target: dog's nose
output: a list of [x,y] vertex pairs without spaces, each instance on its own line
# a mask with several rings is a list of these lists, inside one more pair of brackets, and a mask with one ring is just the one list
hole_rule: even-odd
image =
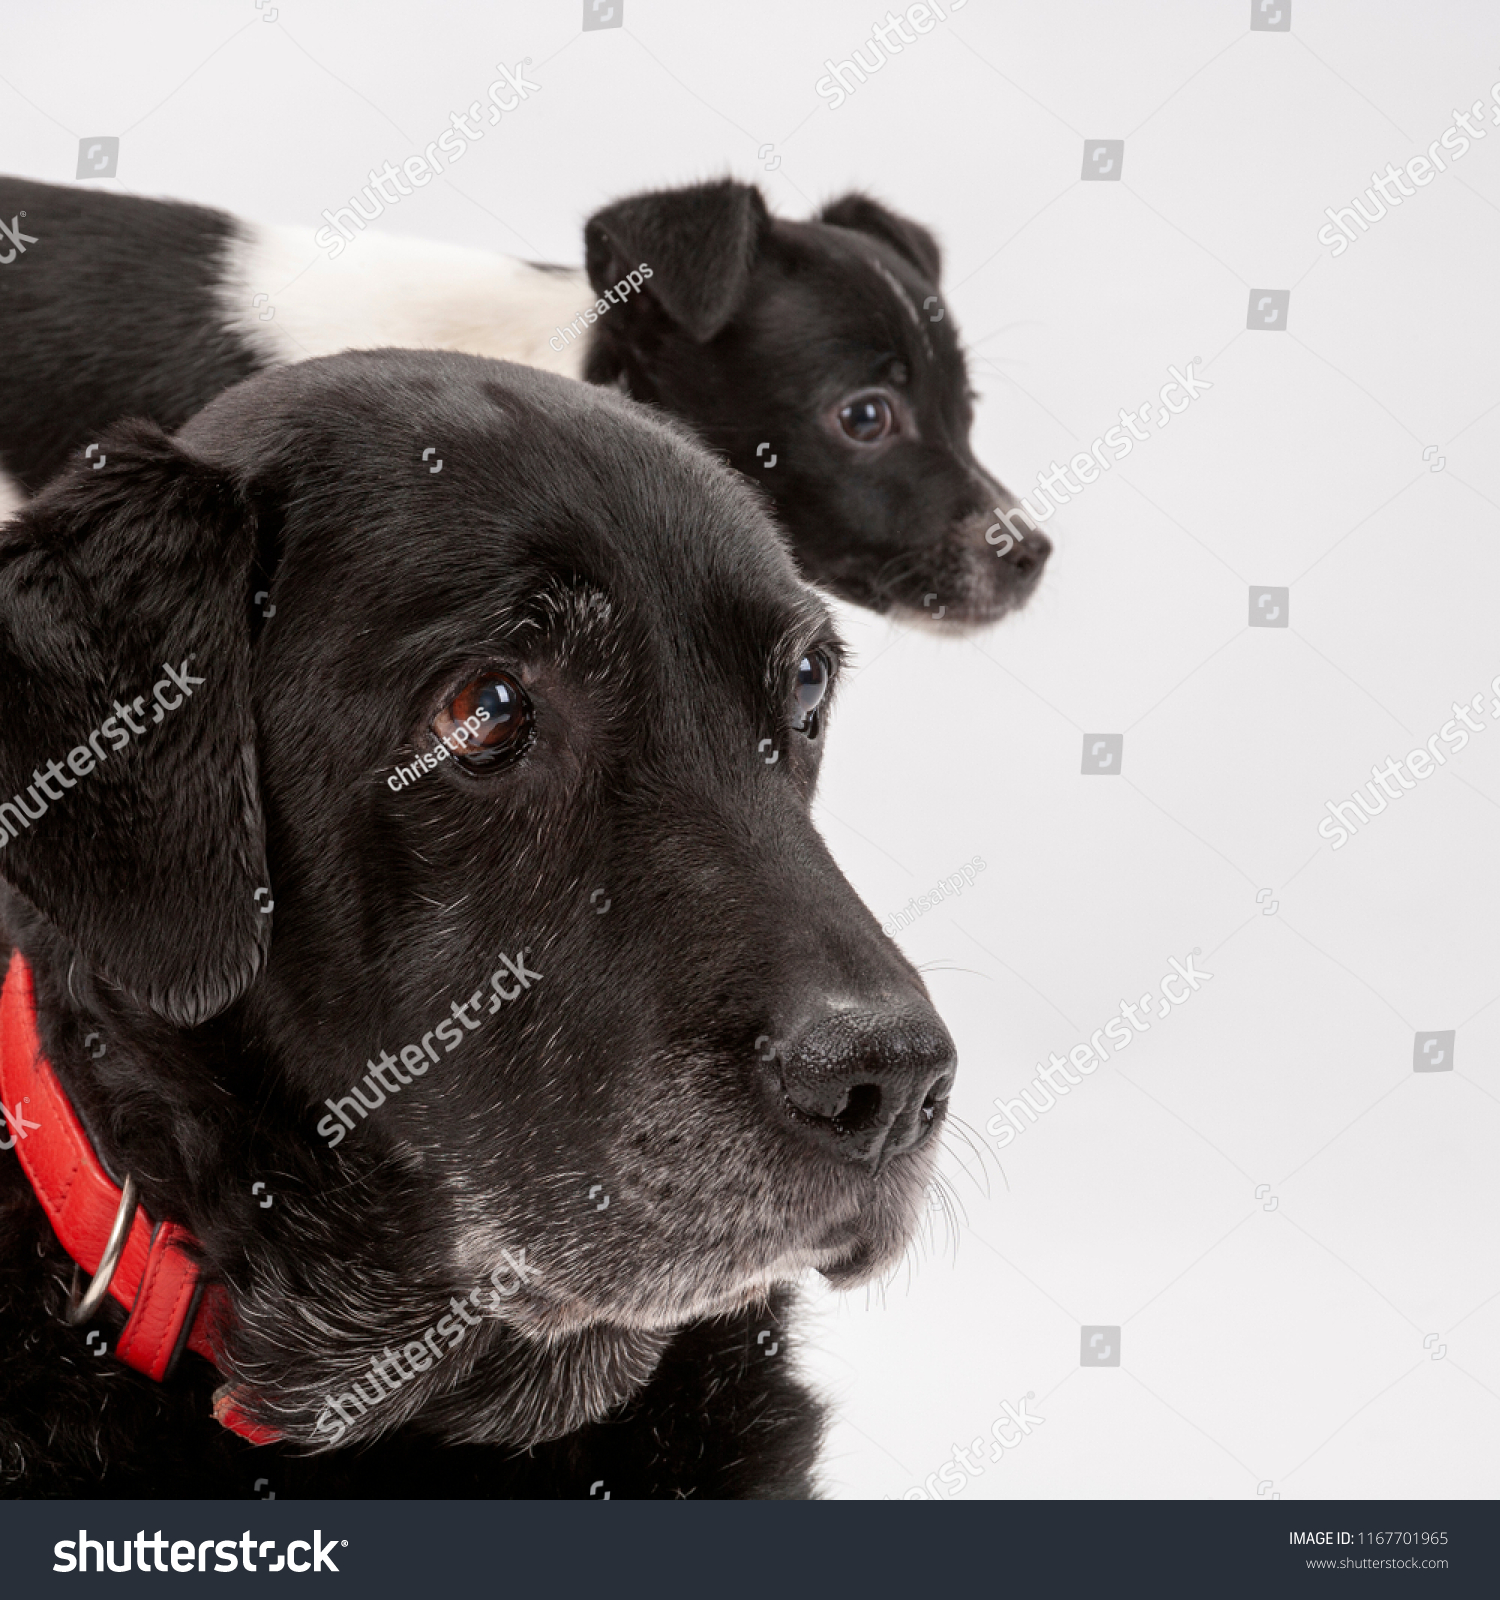
[[1017,581],[1033,583],[1039,579],[1043,568],[1053,549],[1051,541],[1038,528],[1025,533],[1025,538],[1016,540],[1012,548],[1000,557],[1001,563],[1012,571]]
[[934,1012],[926,1009],[878,1010],[850,1008],[825,1010],[784,1043],[778,1054],[778,1101],[783,1119],[807,1140],[842,1162],[876,1166],[921,1144],[941,1118],[957,1066],[953,1042]]

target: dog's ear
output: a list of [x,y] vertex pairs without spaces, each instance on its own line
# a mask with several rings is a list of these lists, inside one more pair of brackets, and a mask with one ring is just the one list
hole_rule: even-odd
[[855,192],[829,204],[818,214],[818,221],[864,233],[883,241],[935,283],[939,280],[942,266],[941,251],[936,239],[926,228],[893,212],[871,197]]
[[195,1025],[219,1013],[243,993],[261,966],[269,943],[268,885],[250,692],[250,582],[256,546],[253,516],[225,474],[191,457],[152,424],[131,421],[109,430],[98,447],[98,463],[79,462],[0,530],[0,874],[32,903],[89,965],[139,1003],[178,1025]]
[[585,226],[585,257],[590,282],[598,295],[643,262],[652,271],[646,288],[665,313],[696,342],[703,343],[723,329],[743,299],[769,213],[758,188],[731,180],[720,181],[633,196],[608,206],[591,217]]

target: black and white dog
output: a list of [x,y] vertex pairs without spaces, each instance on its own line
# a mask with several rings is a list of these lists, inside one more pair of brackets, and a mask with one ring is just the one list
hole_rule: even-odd
[[[867,1282],[899,1260],[918,1216],[954,1069],[952,1043],[914,972],[840,874],[808,818],[841,647],[758,498],[673,423],[615,394],[516,365],[452,353],[371,351],[281,367],[232,387],[171,438],[150,422],[117,423],[0,530],[0,901],[13,960],[0,1009],[0,1086],[8,1103],[0,1182],[0,1486],[16,1495],[249,1495],[256,1478],[289,1495],[630,1495],[805,1495],[812,1491],[821,1412],[788,1365],[785,1285],[810,1268],[841,1286]],[[112,1215],[128,1241],[97,1313],[81,1285],[105,1272]]]
[[729,180],[629,197],[596,213],[585,226],[586,273],[370,232],[348,207],[322,230],[256,227],[203,207],[0,178],[0,220],[15,223],[0,269],[0,467],[11,478],[9,501],[33,491],[117,418],[140,415],[175,429],[228,385],[264,367],[352,349],[385,346],[456,350],[517,361],[621,389],[674,414],[771,497],[804,575],[859,605],[962,625],[986,624],[1025,602],[1036,586],[1051,545],[971,454],[972,398],[954,319],[940,295],[940,250],[928,230],[855,193],[803,223],[771,217],[757,188]]

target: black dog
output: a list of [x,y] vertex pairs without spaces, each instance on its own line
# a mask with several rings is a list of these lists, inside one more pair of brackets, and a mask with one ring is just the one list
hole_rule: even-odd
[[[97,1354],[136,1336],[112,1300],[88,1326],[65,1326],[72,1266],[23,1168],[55,1133],[12,1103],[11,1155],[0,1155],[0,1481],[15,1494],[246,1495],[261,1477],[280,1495],[640,1495],[807,1495],[812,1489],[820,1410],[787,1368],[784,1285],[810,1267],[847,1286],[889,1270],[915,1223],[953,1073],[953,1048],[917,977],[832,863],[808,816],[840,645],[754,496],[675,426],[615,395],[522,367],[462,355],[372,351],[281,368],[231,388],[171,440],[149,422],[120,423],[0,533],[0,871],[9,939],[31,966],[39,1042],[114,1188],[133,1176],[149,1219],[178,1224],[223,1315],[192,1327],[223,1373],[218,1415],[282,1436],[254,1447],[210,1418],[216,1375],[181,1331],[157,1334],[162,1383]],[[8,1083],[29,1068],[29,1001],[17,966],[4,1017]]]
[[773,498],[804,575],[861,605],[959,624],[986,624],[1026,601],[1039,580],[1050,542],[1014,509],[1016,502],[973,458],[971,394],[953,317],[940,296],[940,251],[929,231],[859,194],[839,199],[808,223],[771,218],[758,189],[732,180],[634,196],[599,211],[585,227],[587,274],[362,231],[365,221],[345,206],[320,231],[254,227],[204,208],[0,178],[0,220],[13,219],[16,238],[0,271],[0,339],[7,381],[0,388],[0,467],[33,491],[114,419],[138,414],[175,429],[228,385],[268,365],[381,344],[462,350],[526,362],[622,389],[673,413]]

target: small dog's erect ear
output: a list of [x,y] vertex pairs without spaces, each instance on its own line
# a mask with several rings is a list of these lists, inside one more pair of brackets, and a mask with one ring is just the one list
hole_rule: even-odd
[[182,1027],[217,1015],[244,992],[264,961],[269,942],[269,892],[250,693],[250,582],[255,553],[254,518],[225,474],[191,457],[152,424],[129,421],[110,430],[95,448],[0,530],[0,877],[31,902],[92,968],[150,1010]]
[[634,196],[612,204],[591,217],[585,227],[586,265],[591,284],[598,294],[643,262],[652,271],[646,288],[667,315],[696,342],[703,343],[723,329],[743,299],[768,214],[759,189],[730,179]]
[[926,228],[893,212],[877,201],[861,193],[852,193],[823,207],[817,219],[823,223],[864,233],[883,241],[935,283],[940,279],[942,261],[940,248],[935,238]]

